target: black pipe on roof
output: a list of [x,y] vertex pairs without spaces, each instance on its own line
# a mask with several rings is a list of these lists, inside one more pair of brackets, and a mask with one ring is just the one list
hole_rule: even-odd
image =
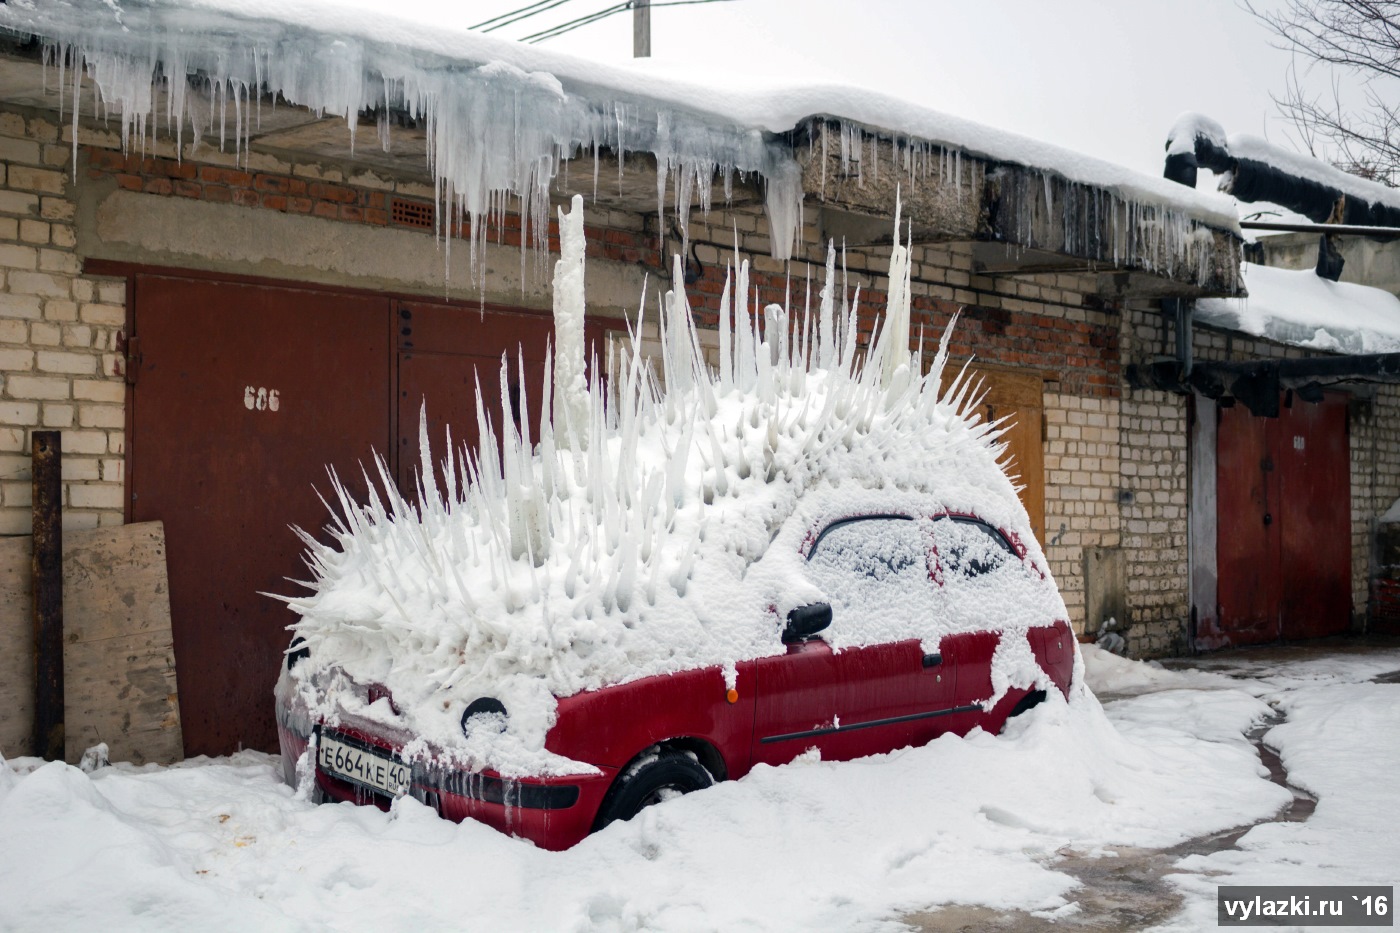
[[[1304,215],[1320,224],[1330,220],[1347,225],[1400,228],[1400,209],[1378,202],[1356,197],[1329,185],[1291,173],[1283,167],[1258,159],[1237,157],[1230,152],[1228,144],[1198,130],[1190,148],[1184,151],[1168,152],[1163,177],[1195,188],[1198,169],[1204,167],[1223,177],[1221,189],[1246,202],[1267,201]],[[1339,201],[1342,205],[1341,217],[1333,216]]]

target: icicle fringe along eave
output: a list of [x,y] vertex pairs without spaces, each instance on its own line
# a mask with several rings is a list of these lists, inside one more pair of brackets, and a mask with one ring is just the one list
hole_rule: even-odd
[[[728,199],[737,174],[760,176],[773,257],[792,258],[803,222],[802,168],[788,138],[791,131],[827,121],[836,123],[842,170],[863,181],[889,173],[961,190],[990,164],[1021,165],[1017,213],[1002,231],[1014,245],[1065,249],[1079,255],[1206,285],[1234,262],[1212,263],[1212,229],[1239,234],[1234,205],[1090,158],[877,95],[827,88],[832,103],[860,112],[824,116],[820,96],[807,89],[756,94],[719,105],[731,96],[659,79],[665,93],[631,92],[618,72],[563,56],[537,55],[473,34],[397,44],[339,15],[288,11],[282,18],[258,18],[222,2],[156,3],[123,11],[95,0],[68,5],[0,6],[0,30],[40,37],[71,121],[76,156],[79,113],[119,118],[123,147],[144,152],[162,124],[181,154],[189,132],[196,147],[207,138],[245,158],[266,96],[346,120],[353,150],[360,114],[377,110],[380,145],[391,148],[390,112],[402,113],[425,128],[425,166],[435,181],[435,231],[449,239],[458,232],[470,240],[473,278],[483,286],[485,230],[516,199],[525,226],[521,253],[546,254],[551,190],[570,159],[593,154],[609,148],[620,156],[643,151],[656,157],[659,213],[669,186],[684,243],[692,203],[708,213],[716,184]],[[94,83],[89,103],[80,95],[84,74]],[[898,129],[901,116],[920,131]],[[563,77],[529,68],[557,67]]]

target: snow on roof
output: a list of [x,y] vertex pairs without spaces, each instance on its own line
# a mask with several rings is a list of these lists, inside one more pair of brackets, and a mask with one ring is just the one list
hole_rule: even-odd
[[[1248,134],[1227,135],[1220,123],[1199,113],[1188,112],[1180,115],[1169,132],[1166,147],[1168,155],[1196,154],[1212,164],[1206,166],[1220,173],[1221,190],[1229,190],[1233,180],[1220,161],[1235,165],[1236,160],[1247,160],[1268,166],[1277,171],[1345,194],[1348,199],[1367,205],[1377,205],[1392,211],[1400,211],[1400,190],[1344,171],[1318,158],[1279,147],[1259,137]],[[1198,150],[1198,141],[1214,151],[1209,158]]]
[[[1004,633],[993,667],[994,696],[1042,677],[1026,639],[1027,628],[1066,618],[1066,611],[1001,458],[1000,426],[979,419],[974,388],[961,376],[941,391],[947,334],[928,373],[921,375],[922,352],[910,353],[908,248],[894,247],[884,324],[861,359],[855,305],[840,292],[834,247],[817,307],[806,309],[795,328],[777,304],[749,314],[746,261],[721,300],[719,368],[705,364],[683,290],[667,294],[660,322],[665,385],[658,385],[634,348],[604,392],[597,382],[581,391],[582,328],[568,325],[584,308],[582,206],[576,197],[572,214],[560,212],[561,256],[554,279],[558,342],[553,382],[555,419],[515,429],[508,397],[499,400],[501,432],[479,402],[480,449],[469,454],[449,449],[441,491],[424,453],[422,508],[404,502],[381,462],[381,492],[360,506],[339,485],[334,547],[305,536],[314,578],[309,596],[288,598],[311,657],[294,668],[305,701],[329,719],[347,713],[420,737],[419,752],[463,756],[478,766],[533,771],[574,767],[542,752],[557,697],[651,675],[736,663],[782,651],[777,621],[792,608],[840,596],[813,581],[802,556],[804,541],[831,522],[852,515],[901,513],[933,540],[956,524],[934,520],[949,513],[977,516],[1011,534],[1026,549],[1003,572],[960,585],[913,587],[929,605],[882,606],[877,618],[833,627],[826,637],[835,649],[918,637],[934,652],[943,634],[986,629]],[[465,704],[485,694],[499,698],[510,711],[508,732],[463,738],[460,718]],[[334,686],[336,672],[389,687],[404,718]]]
[[[900,168],[912,172],[939,172],[940,150],[950,149],[1063,176],[1072,182],[1103,189],[1126,204],[1162,208],[1193,222],[1237,232],[1237,218],[1230,198],[1196,191],[1076,152],[941,113],[877,92],[830,84],[758,87],[744,75],[697,84],[647,70],[604,64],[439,24],[432,28],[390,15],[345,8],[329,0],[154,0],[134,8],[100,0],[41,3],[13,0],[0,6],[0,30],[39,36],[60,61],[71,52],[83,59],[108,111],[120,112],[127,139],[160,117],[180,135],[187,127],[222,140],[224,116],[232,99],[235,136],[247,134],[256,118],[260,88],[315,111],[345,116],[352,132],[360,110],[401,107],[428,125],[430,164],[447,202],[471,218],[474,240],[479,216],[502,207],[504,192],[516,195],[538,228],[548,219],[548,189],[562,160],[599,146],[655,153],[663,176],[674,175],[683,224],[693,179],[706,203],[712,176],[754,171],[764,177],[775,256],[788,258],[800,224],[801,182],[790,144],[777,137],[821,117],[891,135],[917,151]],[[185,76],[200,74],[217,106],[192,104]],[[153,77],[171,79],[169,110],[156,115]]]
[[1246,263],[1240,269],[1249,296],[1242,298],[1204,298],[1196,301],[1195,322],[1236,331],[1294,346],[1350,354],[1400,352],[1400,298],[1382,289],[1324,279],[1311,270],[1291,270]]

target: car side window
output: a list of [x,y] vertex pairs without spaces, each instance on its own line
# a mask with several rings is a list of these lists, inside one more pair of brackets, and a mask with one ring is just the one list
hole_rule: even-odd
[[1016,552],[999,530],[979,520],[960,516],[939,516],[933,523],[933,537],[943,584],[947,584],[950,579],[970,579],[995,573],[1017,558]]
[[824,591],[833,609],[833,628],[865,627],[923,606],[933,595],[928,562],[929,542],[925,523],[895,514],[844,519],[827,526],[813,544],[807,556],[809,577]]

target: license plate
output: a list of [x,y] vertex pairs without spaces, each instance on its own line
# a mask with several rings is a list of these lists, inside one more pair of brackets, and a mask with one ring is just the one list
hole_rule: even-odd
[[409,789],[411,771],[408,765],[394,759],[386,752],[364,749],[338,740],[323,733],[320,737],[317,752],[317,764],[324,771],[334,776],[372,788],[390,796],[400,796]]

